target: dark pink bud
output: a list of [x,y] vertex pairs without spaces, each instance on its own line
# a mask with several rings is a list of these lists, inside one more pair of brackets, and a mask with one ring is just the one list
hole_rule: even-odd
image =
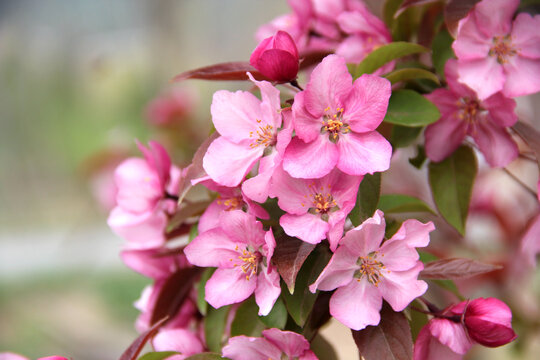
[[299,57],[296,45],[292,37],[286,32],[282,31],[278,31],[274,36],[264,39],[256,48],[253,52],[250,58],[250,64],[258,70],[261,74],[274,81],[283,82],[287,82],[296,79],[299,67]]
[[40,358],[37,360],[68,360],[67,358],[59,356],[50,356],[48,357]]
[[512,314],[510,308],[503,302],[495,298],[480,298],[470,301],[465,311],[464,322],[468,333],[471,339],[482,345],[489,347],[497,347],[508,343],[514,340],[517,336],[513,330],[511,324]]

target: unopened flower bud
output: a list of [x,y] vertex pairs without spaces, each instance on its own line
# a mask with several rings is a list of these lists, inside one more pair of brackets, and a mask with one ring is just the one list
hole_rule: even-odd
[[256,48],[253,52],[250,58],[250,64],[258,70],[261,74],[274,81],[283,82],[288,82],[296,79],[299,67],[299,57],[297,48],[295,43],[291,36],[286,32],[282,31],[278,31],[274,36],[264,39]]
[[464,321],[468,333],[471,339],[482,345],[489,347],[497,347],[508,343],[512,341],[517,337],[511,326],[512,313],[509,307],[503,302],[495,298],[478,298],[470,302],[467,307],[465,312]]

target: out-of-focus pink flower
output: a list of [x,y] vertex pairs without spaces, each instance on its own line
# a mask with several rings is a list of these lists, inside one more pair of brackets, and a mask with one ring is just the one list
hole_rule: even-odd
[[261,91],[262,101],[249,92],[239,91],[233,93],[225,90],[219,91],[214,94],[211,108],[212,118],[214,125],[221,136],[211,143],[203,159],[203,166],[207,174],[220,185],[232,187],[239,185],[246,175],[260,158],[267,152],[273,151],[280,141],[287,142],[291,139],[281,139],[278,135],[278,131],[282,124],[281,108],[279,94],[279,90],[266,81],[257,81],[249,74],[250,78]]
[[534,93],[540,90],[540,35],[537,30],[540,25],[540,16],[533,16],[521,12],[512,23],[512,18],[519,4],[519,0],[483,0],[477,4],[467,17],[460,21],[456,40],[453,45],[458,61],[459,80],[475,90],[481,100],[485,99],[500,91],[507,97],[515,97]]
[[163,254],[163,249],[156,248],[152,249],[134,250],[130,249],[122,251],[120,255],[124,263],[133,270],[143,275],[153,279],[163,279],[168,277],[178,269],[190,266],[190,264],[182,253],[174,254],[176,255],[167,254]]
[[256,337],[238,336],[230,338],[228,343],[223,349],[223,355],[233,360],[257,360],[280,359],[316,360],[318,359],[310,349],[310,344],[303,336],[297,333],[289,331],[282,331],[276,328],[273,328],[262,331],[262,337]]
[[439,316],[430,320],[426,326],[421,330],[415,344],[414,351],[414,360],[448,359],[453,360],[459,360],[469,351],[473,344],[477,343],[489,347],[497,347],[513,341],[516,337],[511,325],[512,313],[505,303],[495,298],[479,298],[470,301],[466,301],[450,306],[443,310]]
[[29,359],[25,357],[14,353],[8,352],[1,352],[0,355],[0,360],[27,360]]
[[149,122],[154,125],[161,126],[172,125],[180,123],[187,119],[188,116],[194,105],[194,100],[193,95],[182,89],[178,88],[173,88],[168,92],[161,95],[150,102],[146,108],[146,116]]
[[256,48],[253,52],[250,58],[250,64],[258,70],[261,74],[274,81],[281,82],[288,82],[296,79],[299,67],[299,61],[298,52],[294,41],[290,35],[284,31],[278,31],[274,36],[264,39]]
[[506,97],[500,92],[495,93],[485,100],[479,100],[475,92],[467,86],[457,82],[457,76],[458,64],[456,60],[448,60],[445,67],[445,73],[449,89],[438,89],[425,96],[437,106],[441,113],[441,118],[435,123],[428,126],[425,132],[425,147],[427,156],[433,161],[437,162],[443,160],[457,149],[467,135],[471,136],[489,164],[495,167],[503,167],[517,157],[518,153],[517,146],[506,129],[517,121],[517,117],[514,112],[516,104],[514,100]]
[[329,291],[337,289],[330,299],[330,314],[353,330],[360,330],[369,325],[377,325],[380,321],[380,312],[383,297],[395,311],[402,311],[411,301],[425,293],[428,284],[418,279],[418,274],[424,268],[415,247],[426,247],[429,242],[429,233],[435,229],[431,222],[424,224],[412,219],[406,220],[394,236],[381,245],[385,232],[385,223],[382,211],[378,210],[374,215],[359,226],[347,232],[330,261],[314,283],[309,288],[312,293],[318,290]]
[[161,329],[152,340],[152,344],[156,352],[157,351],[175,351],[180,353],[182,355],[175,355],[175,360],[182,360],[192,355],[203,352],[205,348],[199,337],[188,329],[176,328],[174,329]]
[[533,219],[521,241],[520,252],[521,256],[526,260],[527,265],[533,268],[536,267],[536,257],[540,252],[540,214]]
[[255,293],[255,300],[259,307],[259,315],[268,315],[281,291],[278,273],[270,262],[275,246],[275,240],[271,230],[265,232],[260,222],[250,215],[238,210],[221,212],[219,220],[219,226],[200,234],[185,248],[184,252],[191,264],[198,266],[218,268],[206,284],[205,291],[205,298],[209,304],[216,308],[231,304],[240,302],[248,298],[251,294]]
[[384,137],[375,131],[385,116],[391,91],[390,81],[377,76],[364,74],[353,83],[344,58],[336,55],[329,55],[314,69],[305,90],[296,94],[293,106],[295,136],[285,151],[283,162],[283,167],[291,176],[299,178],[319,178],[328,174],[335,167],[350,175],[360,175],[387,170],[390,163],[392,147]]
[[277,197],[279,207],[288,213],[280,217],[280,224],[288,235],[297,237],[302,240],[314,244],[318,243],[327,237],[333,252],[342,236],[346,217],[355,205],[358,188],[362,178],[361,176],[352,176],[335,169],[323,178],[311,180],[293,178],[279,167],[272,178],[271,191],[271,197]]
[[68,360],[67,358],[59,356],[51,356],[47,357],[39,358],[36,360]]

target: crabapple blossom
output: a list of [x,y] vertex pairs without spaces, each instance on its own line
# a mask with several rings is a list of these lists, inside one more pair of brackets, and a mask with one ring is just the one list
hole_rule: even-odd
[[305,90],[296,94],[293,105],[294,127],[296,134],[285,151],[283,162],[283,167],[291,176],[299,178],[319,178],[328,174],[335,167],[350,175],[360,175],[387,170],[390,163],[392,148],[388,141],[375,130],[382,121],[386,113],[391,90],[389,81],[374,75],[364,74],[353,83],[344,58],[336,55],[329,55],[314,69]]
[[175,88],[151,101],[146,108],[146,116],[151,124],[159,126],[166,126],[181,123],[186,120],[189,113],[193,107],[194,103],[193,95],[183,89]]
[[296,79],[299,67],[299,58],[297,49],[294,41],[290,35],[284,31],[278,31],[275,35],[264,39],[256,48],[253,52],[250,58],[250,64],[258,70],[261,74],[274,81],[283,82],[288,82]]
[[144,249],[140,250],[136,249],[131,249],[123,250],[120,255],[125,265],[133,270],[147,277],[154,279],[163,279],[168,277],[178,269],[190,266],[184,254],[180,253],[171,255],[165,252],[166,249],[158,248],[152,248],[150,249]]
[[262,331],[262,337],[256,337],[238,336],[230,338],[227,344],[223,349],[223,356],[235,360],[273,360],[286,359],[309,360],[316,360],[318,359],[310,349],[310,343],[301,335],[297,333],[289,331],[282,331],[276,328],[273,328]]
[[272,178],[271,191],[271,197],[277,197],[279,207],[288,213],[281,216],[280,225],[289,236],[294,236],[309,243],[315,244],[320,242],[324,239],[328,238],[331,250],[335,250],[343,234],[343,230],[346,218],[355,205],[358,188],[362,178],[361,176],[352,176],[335,169],[327,175],[319,179],[310,180],[293,178],[281,168],[277,168]]
[[469,301],[465,301],[448,307],[438,314],[423,327],[419,334],[414,347],[414,360],[428,360],[436,358],[455,360],[461,360],[475,342],[488,347],[495,347],[507,344],[515,339],[516,335],[513,330],[511,324],[512,315],[511,311],[505,303],[495,298],[479,298]]
[[219,217],[219,226],[206,231],[197,236],[191,243],[187,245],[184,251],[190,263],[197,266],[218,268],[205,285],[205,300],[215,308],[240,302],[248,298],[251,294],[255,293],[255,300],[259,308],[259,315],[267,315],[271,310],[281,291],[278,272],[270,263],[276,243],[271,230],[265,232],[260,222],[256,220],[254,216],[238,210],[222,212]]
[[518,156],[518,147],[506,129],[516,123],[517,117],[514,112],[516,105],[515,100],[505,97],[500,91],[481,101],[472,89],[457,81],[458,62],[452,59],[447,61],[445,68],[445,74],[449,89],[438,89],[425,96],[437,106],[441,113],[441,118],[435,123],[428,126],[425,132],[425,148],[427,156],[433,161],[437,162],[446,158],[458,148],[467,135],[471,136],[489,164],[495,167],[504,167]]
[[175,351],[180,353],[182,355],[175,355],[175,360],[182,360],[192,355],[203,352],[205,348],[199,337],[188,329],[176,328],[172,329],[161,329],[158,333],[152,340],[152,344],[156,352],[157,351]]
[[521,241],[520,252],[521,255],[525,260],[528,266],[532,268],[536,267],[536,257],[540,252],[540,214],[537,214],[533,219],[530,224]]
[[0,353],[0,360],[27,360],[29,359],[25,357],[14,353],[8,352],[4,352]]
[[467,17],[460,21],[456,40],[452,45],[458,59],[458,67],[459,81],[466,84],[477,93],[479,98],[483,100],[500,91],[507,97],[513,97],[531,94],[540,90],[540,35],[537,30],[540,25],[540,15],[533,16],[521,12],[512,23],[513,16],[519,4],[519,0],[483,0],[477,4]]
[[215,127],[221,136],[214,140],[209,147],[203,159],[203,167],[207,174],[220,185],[233,187],[239,185],[246,175],[260,158],[267,152],[276,147],[278,142],[283,141],[289,142],[289,139],[281,139],[278,135],[278,131],[282,124],[281,108],[280,104],[279,91],[267,81],[257,81],[248,73],[251,80],[261,91],[262,101],[249,92],[242,91],[232,92],[221,90],[214,94],[211,107],[212,119]]
[[369,325],[377,325],[380,321],[380,312],[383,299],[387,301],[395,311],[402,311],[411,301],[425,293],[427,284],[417,278],[423,266],[415,247],[426,247],[429,242],[429,233],[435,229],[431,222],[424,224],[414,219],[406,220],[393,237],[382,243],[385,232],[385,223],[382,211],[377,210],[373,217],[368,219],[359,226],[347,232],[330,261],[318,278],[309,288],[313,293],[317,290],[329,291],[337,289],[330,299],[330,314],[351,329],[360,330]]

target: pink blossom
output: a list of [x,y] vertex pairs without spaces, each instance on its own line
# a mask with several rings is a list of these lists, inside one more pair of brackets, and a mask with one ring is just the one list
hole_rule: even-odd
[[8,352],[1,352],[0,355],[0,360],[27,360],[29,359],[25,357],[14,353]]
[[228,343],[223,349],[223,356],[235,360],[256,360],[281,359],[316,360],[318,359],[310,349],[310,344],[303,336],[297,333],[289,331],[282,331],[276,328],[273,328],[262,331],[262,337],[256,337],[238,336],[230,338]]
[[369,325],[377,325],[380,321],[380,312],[383,297],[395,311],[402,311],[411,301],[425,293],[427,286],[425,282],[417,279],[423,265],[415,248],[428,246],[429,240],[429,233],[435,229],[431,222],[425,224],[413,219],[406,220],[392,238],[382,243],[385,232],[385,223],[382,211],[378,210],[374,215],[359,226],[347,232],[330,261],[314,283],[309,288],[312,293],[318,290],[329,291],[337,289],[330,299],[330,314],[353,330],[360,330]]
[[526,231],[521,240],[520,251],[521,256],[524,258],[528,266],[532,268],[536,267],[536,257],[540,252],[540,214],[537,214],[533,219],[530,224]]
[[469,301],[465,301],[448,307],[430,321],[420,332],[414,347],[414,360],[446,359],[459,360],[466,354],[475,343],[490,347],[497,347],[513,341],[516,337],[511,325],[512,312],[505,303],[495,298],[479,298]]
[[275,35],[267,38],[262,41],[253,52],[250,58],[250,64],[258,70],[263,75],[274,81],[283,82],[288,82],[296,79],[299,67],[299,61],[298,52],[294,41],[290,35],[284,31],[278,31]]
[[59,356],[51,356],[47,357],[39,358],[36,360],[68,360],[67,358]]
[[390,82],[377,76],[364,74],[353,83],[344,59],[336,55],[329,55],[314,69],[305,90],[296,95],[293,106],[295,136],[284,153],[283,167],[291,176],[301,178],[319,178],[325,176],[335,167],[350,175],[360,175],[388,170],[392,151],[391,144],[381,135],[375,131],[385,116],[391,91]]
[[311,180],[293,178],[279,167],[273,175],[271,187],[271,197],[278,197],[278,206],[287,213],[280,217],[280,224],[288,235],[296,237],[309,243],[317,244],[327,237],[330,243],[330,247],[334,252],[343,234],[343,229],[347,215],[353,208],[356,202],[356,196],[362,177],[347,175],[336,169],[322,178]]
[[178,360],[182,360],[192,355],[203,352],[205,348],[199,337],[188,329],[175,328],[173,329],[161,329],[158,333],[152,340],[152,344],[156,352],[157,351],[175,351],[180,353],[182,355],[175,355],[174,359]]
[[270,262],[275,246],[275,240],[271,230],[265,232],[260,222],[250,215],[238,210],[221,212],[219,219],[219,226],[203,232],[187,245],[184,251],[190,263],[197,266],[218,268],[206,284],[205,291],[205,300],[215,308],[243,301],[255,292],[255,301],[259,307],[259,315],[268,315],[281,291],[278,273]]
[[479,98],[483,100],[500,91],[507,97],[515,97],[534,93],[540,90],[540,35],[537,30],[540,25],[540,16],[533,16],[521,12],[512,23],[512,18],[519,4],[519,0],[483,0],[476,5],[466,18],[460,21],[456,40],[453,45],[458,61],[459,81],[465,83],[477,93]]
[[120,255],[124,263],[133,270],[143,275],[153,279],[162,279],[168,277],[178,269],[190,266],[184,254],[180,253],[172,255],[164,253],[166,249],[154,248],[152,249],[146,249],[138,250],[128,249],[121,252]]
[[425,96],[437,106],[441,113],[441,118],[435,123],[428,126],[425,132],[425,147],[427,156],[434,162],[441,161],[454,152],[459,146],[467,135],[471,136],[489,164],[495,167],[503,167],[517,157],[518,153],[517,146],[506,129],[517,121],[517,117],[514,112],[516,104],[514,100],[506,97],[500,91],[481,101],[472,89],[457,82],[457,76],[458,64],[456,60],[448,60],[445,67],[445,73],[449,89],[438,89]]
[[278,130],[282,125],[282,121],[279,91],[267,81],[257,81],[249,74],[250,78],[261,91],[262,101],[249,92],[239,91],[233,93],[225,90],[219,91],[214,94],[211,109],[213,123],[220,135],[209,147],[203,159],[203,166],[207,174],[220,185],[232,187],[239,185],[245,176],[265,153],[274,149],[280,139],[278,135]]
[[193,106],[194,100],[192,95],[183,89],[175,88],[151,101],[146,108],[146,115],[150,123],[154,125],[160,126],[176,124],[180,123],[186,120],[189,113]]

